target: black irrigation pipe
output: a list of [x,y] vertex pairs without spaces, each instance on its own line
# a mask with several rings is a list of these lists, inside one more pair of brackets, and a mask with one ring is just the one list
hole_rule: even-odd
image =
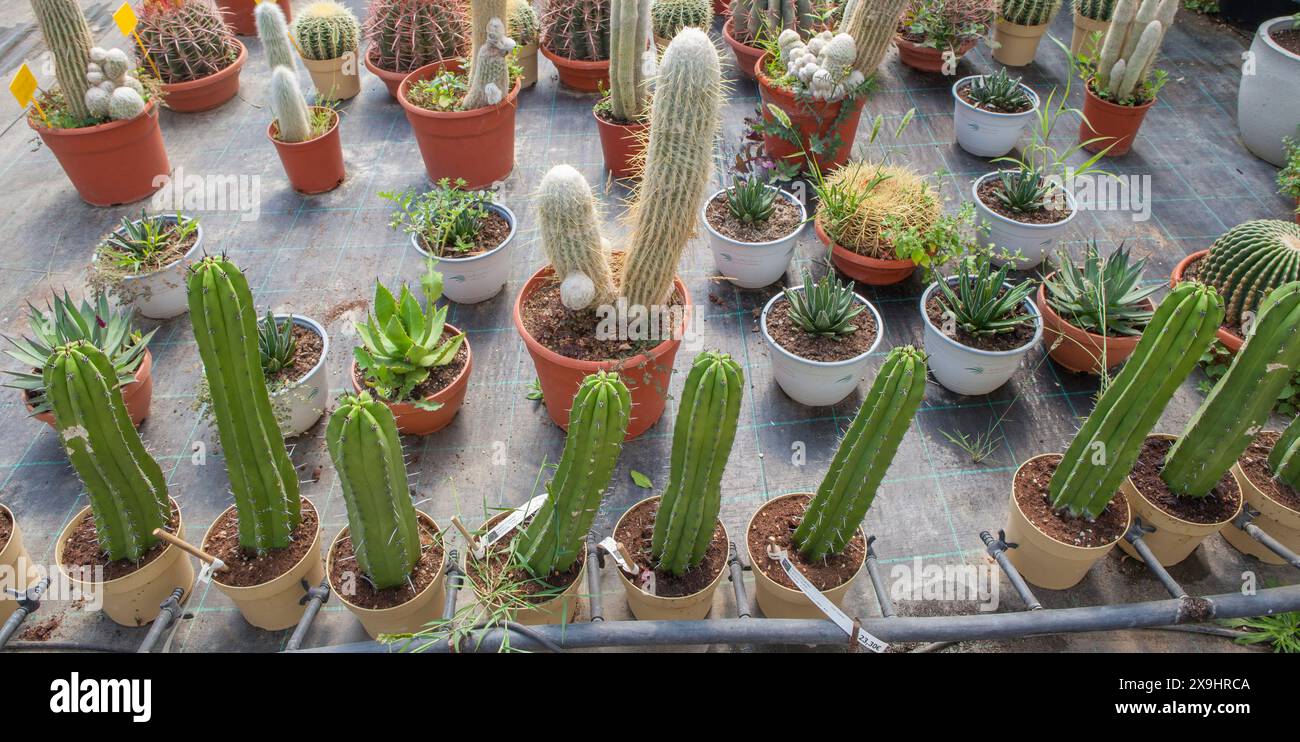
[[0,649],[5,648],[16,633],[19,627],[27,617],[39,608],[42,595],[50,583],[50,577],[44,577],[36,585],[28,589],[18,602],[18,606],[0,628]]

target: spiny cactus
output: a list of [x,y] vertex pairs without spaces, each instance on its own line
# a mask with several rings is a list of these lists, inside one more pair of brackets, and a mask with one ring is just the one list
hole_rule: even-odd
[[1107,388],[1066,451],[1049,485],[1053,509],[1092,519],[1100,515],[1134,465],[1145,440],[1167,403],[1210,344],[1223,317],[1223,302],[1213,288],[1197,282],[1184,282],[1175,287],[1159,306],[1130,359]]
[[580,173],[569,165],[557,165],[547,172],[540,185],[537,199],[538,217],[543,248],[557,278],[561,280],[561,301],[567,308],[574,310],[613,303],[616,295],[613,277],[599,230],[593,195],[587,182]]
[[782,30],[788,29],[800,32],[801,36],[811,32],[818,26],[817,8],[814,0],[735,0],[731,3],[732,23],[732,32],[736,39],[749,44],[765,34],[768,38],[776,37]]
[[1274,445],[1268,460],[1269,467],[1275,478],[1295,489],[1300,489],[1300,417],[1296,417],[1289,425]]
[[781,59],[790,75],[797,79],[812,99],[834,102],[843,98],[863,83],[865,76],[853,67],[856,56],[856,44],[853,38],[846,33],[834,34],[824,30],[805,44],[796,31],[787,29],[777,38]]
[[855,160],[840,168],[826,178],[828,190],[845,194],[845,201],[855,207],[850,210],[840,209],[833,211],[819,204],[817,215],[823,227],[837,244],[859,254],[882,259],[892,259],[896,257],[890,244],[881,237],[887,223],[894,219],[902,228],[915,228],[920,232],[926,231],[938,221],[943,212],[941,200],[923,178],[905,167]]
[[137,30],[146,55],[157,69],[162,82],[172,84],[195,80],[214,74],[226,68],[238,58],[238,48],[234,33],[226,23],[220,10],[209,0],[146,0],[140,7]]
[[68,113],[75,119],[88,119],[92,116],[85,102],[86,91],[92,86],[86,79],[87,66],[91,61],[90,54],[93,43],[91,31],[77,0],[31,0],[33,11],[46,45],[54,59],[56,74]]
[[548,50],[557,55],[571,60],[596,61],[609,59],[611,0],[548,0],[542,18],[543,42]]
[[291,143],[307,141],[311,136],[310,115],[306,101],[298,84],[297,77],[288,67],[278,66],[273,71],[270,89],[271,109],[276,123],[278,140]]
[[610,85],[609,98],[613,117],[624,122],[638,122],[644,115],[648,97],[648,80],[647,67],[654,69],[654,51],[649,49],[649,36],[647,16],[650,0],[611,0],[610,45]]
[[1166,33],[1172,26],[1179,8],[1179,0],[1135,0],[1117,0],[1111,24],[1103,40],[1094,77],[1095,92],[1119,101],[1130,99],[1149,75]]
[[271,404],[260,360],[256,313],[246,279],[236,265],[222,256],[208,256],[191,267],[186,281],[189,313],[208,385],[238,516],[241,547],[260,554],[289,545],[291,536],[300,522],[299,478],[289,457]]
[[650,12],[653,31],[654,35],[664,39],[672,39],[679,30],[688,26],[693,26],[707,31],[711,24],[713,15],[711,0],[653,0]]
[[261,2],[256,5],[254,12],[258,35],[263,45],[268,64],[273,72],[278,67],[283,67],[296,72],[296,61],[289,37],[287,23],[283,12],[276,2]]
[[1073,0],[1073,6],[1074,12],[1083,17],[1099,21],[1110,21],[1113,16],[1116,4],[1115,0]]
[[1249,446],[1255,434],[1266,421],[1281,392],[1289,383],[1300,361],[1300,282],[1292,282],[1275,289],[1266,299],[1248,341],[1234,358],[1229,369],[1194,415],[1166,458],[1160,475],[1172,492],[1181,496],[1200,497],[1206,496]]
[[517,551],[522,563],[533,577],[543,579],[554,573],[567,570],[580,555],[585,537],[591,526],[620,454],[630,416],[631,404],[630,393],[616,372],[600,371],[584,378],[573,403],[565,445],[554,474],[547,486],[547,500],[517,538]]
[[507,28],[509,36],[521,46],[525,46],[538,42],[540,29],[540,21],[536,11],[528,0],[509,0]]
[[729,355],[710,351],[696,357],[685,383],[673,435],[669,482],[663,494],[655,519],[652,541],[652,553],[659,567],[679,576],[700,564],[712,540],[721,501],[720,483],[736,433],[744,382],[741,368]]
[[1300,225],[1282,220],[1253,220],[1234,227],[1215,241],[1207,257],[1200,263],[1197,279],[1214,286],[1224,296],[1226,307],[1226,321],[1232,324],[1241,324],[1258,311],[1266,294],[1284,283],[1300,280]]
[[466,7],[461,0],[371,0],[364,26],[364,32],[372,62],[382,69],[395,72],[408,72],[422,66],[446,59],[453,59],[466,56],[470,50],[470,26]]
[[119,387],[118,377],[105,353],[87,341],[75,341],[56,348],[45,365],[43,373],[46,395],[52,406],[61,441],[89,496],[98,540],[110,559],[138,559],[158,540],[151,533],[168,521],[170,513],[166,484],[161,468],[146,450],[129,417]]
[[343,395],[327,426],[326,441],[331,459],[337,471],[348,516],[349,534],[358,565],[379,590],[405,584],[420,557],[421,547],[416,512],[411,499],[399,436],[394,417],[387,405],[375,400],[365,391],[357,395]]
[[349,53],[356,53],[359,45],[360,23],[350,9],[333,0],[318,0],[297,14],[292,24],[293,34],[302,55],[309,60],[320,61],[337,59]]
[[865,77],[870,77],[882,62],[897,31],[898,22],[907,0],[859,0],[846,10],[844,19],[837,31],[850,35],[856,43],[856,55],[853,67]]
[[96,118],[108,118],[114,120],[124,120],[133,118],[143,112],[145,107],[142,84],[131,74],[133,67],[131,58],[121,49],[104,49],[95,46],[91,51],[85,74],[87,83],[91,85],[86,91],[84,101],[90,115]]
[[510,90],[508,59],[516,43],[506,35],[506,0],[471,0],[474,47],[475,52],[471,60],[467,92],[462,101],[462,111],[498,104]]
[[1043,25],[1051,22],[1059,11],[1061,4],[1061,0],[1003,0],[999,12],[999,18],[1018,25],[1029,26]]
[[866,514],[924,395],[927,371],[926,355],[910,345],[892,349],[880,369],[862,405],[840,443],[829,469],[793,535],[803,556],[811,560],[819,560],[843,550]]

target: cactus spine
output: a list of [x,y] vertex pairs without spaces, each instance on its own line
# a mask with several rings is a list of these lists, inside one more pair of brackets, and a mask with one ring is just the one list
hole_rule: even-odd
[[616,294],[613,277],[599,231],[594,199],[588,183],[578,171],[568,165],[557,165],[547,172],[540,185],[537,202],[542,245],[557,278],[561,280],[561,300],[566,307],[576,310],[595,305],[607,305],[614,301]]
[[1073,0],[1074,12],[1083,17],[1099,21],[1111,21],[1117,4],[1115,0]]
[[587,532],[591,526],[620,454],[630,415],[631,403],[629,391],[617,374],[600,371],[584,378],[574,401],[564,449],[554,475],[547,486],[547,500],[517,538],[517,551],[522,563],[535,578],[542,579],[556,572],[567,570],[580,555]]
[[238,515],[241,547],[259,553],[288,546],[300,519],[299,481],[289,458],[269,398],[257,343],[257,317],[246,279],[234,263],[221,256],[209,256],[192,266],[187,281],[188,308],[211,397]]
[[1300,417],[1291,422],[1283,433],[1275,443],[1268,459],[1269,467],[1275,478],[1293,488],[1300,489],[1300,441]]
[[1176,495],[1195,497],[1206,496],[1249,446],[1256,432],[1266,421],[1281,391],[1286,387],[1300,362],[1300,282],[1293,282],[1278,288],[1269,295],[1245,345],[1235,357],[1227,373],[1214,387],[1166,458],[1161,474],[1163,480]]
[[167,523],[170,513],[166,484],[161,468],[146,450],[129,417],[119,387],[117,375],[105,354],[87,341],[75,341],[54,349],[42,372],[46,396],[52,406],[60,438],[72,464],[84,484],[91,504],[98,541],[110,558],[138,560],[157,540],[151,532]]
[[609,59],[611,0],[548,0],[542,17],[543,43],[553,54],[573,60],[596,61]]
[[276,121],[279,140],[286,142],[300,142],[308,140],[311,136],[310,117],[307,104],[294,73],[287,67],[279,66],[274,69],[270,86],[271,98],[271,109]]
[[1061,0],[1003,0],[999,12],[999,16],[1006,21],[1019,25],[1028,26],[1036,26],[1050,23],[1059,11],[1061,4]]
[[360,28],[358,20],[351,10],[333,0],[321,0],[310,5],[294,18],[293,33],[300,51],[305,58],[318,61],[338,59],[348,53],[355,53],[358,48]]
[[679,576],[700,564],[712,540],[721,500],[720,485],[722,476],[736,433],[744,380],[740,366],[728,355],[716,352],[706,352],[697,356],[686,381],[674,430],[669,481],[656,514],[652,542],[652,553],[659,567]]
[[649,24],[648,11],[651,0],[611,0],[610,65],[610,87],[609,98],[613,117],[624,122],[638,122],[644,114],[647,96],[647,62],[653,68],[653,53],[649,51]]
[[1172,26],[1178,10],[1178,0],[1119,0],[1115,5],[1112,21],[1102,44],[1094,80],[1096,92],[1122,101],[1131,98],[1138,87],[1149,76],[1166,33]]
[[464,56],[468,53],[470,32],[467,14],[462,0],[371,0],[364,26],[364,32],[372,62],[383,69],[395,72],[407,72],[436,61]]
[[671,39],[680,30],[688,26],[694,26],[706,31],[710,27],[713,15],[710,0],[654,0],[649,11],[654,35],[664,39]]
[[77,0],[31,0],[33,11],[46,45],[54,59],[56,74],[68,112],[76,119],[89,119],[91,115],[85,101],[86,90],[91,86],[86,77],[93,39],[90,29]]
[[218,72],[234,62],[238,54],[238,47],[233,32],[211,0],[147,0],[141,5],[137,30],[146,54],[157,67],[162,82],[171,84],[195,80]]
[[1235,324],[1243,323],[1258,310],[1266,294],[1284,283],[1300,280],[1300,225],[1282,220],[1253,220],[1236,226],[1217,239],[1199,267],[1198,279],[1214,286],[1225,297],[1227,322]]
[[283,13],[276,2],[259,2],[255,8],[255,18],[258,36],[263,45],[271,71],[282,66],[292,71],[296,69],[296,63],[288,32],[286,20]]
[[473,35],[475,52],[471,60],[467,92],[462,101],[462,110],[468,110],[498,104],[510,89],[509,73],[507,60],[516,43],[506,35],[506,0],[471,0]]
[[343,395],[327,426],[326,439],[330,455],[338,474],[348,516],[349,533],[359,567],[379,590],[399,586],[407,581],[422,552],[415,509],[412,502],[395,418],[387,405],[373,400],[368,391],[355,395]]
[[866,514],[924,395],[927,370],[926,355],[911,346],[900,346],[891,350],[836,452],[827,474],[810,503],[794,535],[794,539],[807,559],[820,559],[843,550]]
[[907,0],[860,0],[847,9],[844,20],[838,30],[852,37],[856,45],[856,54],[853,67],[865,77],[870,77],[882,62],[896,34],[899,20]]
[[1049,485],[1053,508],[1077,517],[1096,518],[1104,509],[1136,462],[1144,441],[1165,406],[1211,342],[1223,316],[1223,301],[1211,287],[1195,282],[1184,282],[1175,287],[1159,306],[1130,359],[1103,394],[1066,451]]
[[737,40],[748,43],[757,39],[761,33],[773,39],[783,30],[788,29],[800,32],[800,36],[807,36],[818,24],[818,18],[812,0],[734,0],[731,4],[732,32]]
[[510,37],[515,40],[518,45],[525,46],[536,43],[539,37],[540,23],[537,13],[529,0],[509,0],[507,28]]

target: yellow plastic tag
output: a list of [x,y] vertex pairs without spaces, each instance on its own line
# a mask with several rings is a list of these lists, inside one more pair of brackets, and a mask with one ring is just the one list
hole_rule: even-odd
[[37,79],[28,66],[24,61],[14,75],[8,87],[20,106],[26,107],[32,100],[38,85]]
[[128,2],[124,2],[121,7],[117,9],[112,16],[118,27],[125,36],[131,36],[136,28],[138,20],[134,11]]

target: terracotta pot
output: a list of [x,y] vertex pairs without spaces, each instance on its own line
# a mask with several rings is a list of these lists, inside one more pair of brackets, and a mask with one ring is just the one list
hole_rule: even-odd
[[377,66],[371,59],[372,48],[367,51],[363,59],[364,65],[370,72],[383,81],[391,97],[400,102],[401,98],[399,91],[400,85],[410,73],[410,71],[390,71]]
[[561,84],[573,90],[581,92],[598,92],[602,87],[607,90],[610,86],[609,73],[609,60],[590,61],[570,59],[550,52],[544,40],[539,50],[556,68]]
[[645,151],[645,138],[650,123],[620,124],[609,122],[593,112],[593,116],[596,121],[606,168],[614,178],[634,177],[639,175],[640,167],[635,165],[635,158]]
[[[571,623],[576,615],[582,597],[587,594],[586,586],[587,566],[587,547],[585,543],[577,560],[581,566],[577,576],[570,585],[561,592],[541,602],[531,604],[526,608],[518,608],[511,611],[510,620],[523,625],[562,624]],[[504,511],[494,516],[484,523],[478,532],[482,534],[512,511]],[[484,602],[479,586],[472,577],[466,577],[473,587],[480,603]],[[468,560],[474,558],[467,549],[462,568],[466,575],[470,574],[468,567]]]
[[[160,606],[177,587],[184,588],[182,603],[190,598],[195,579],[195,572],[189,555],[175,546],[168,545],[157,558],[125,576],[98,583],[80,579],[72,574],[64,563],[63,556],[69,538],[84,519],[93,515],[88,505],[80,511],[62,531],[56,542],[55,557],[58,568],[69,581],[87,593],[98,594],[102,599],[102,610],[112,620],[122,626],[136,627],[151,623],[160,613]],[[175,536],[184,539],[183,519],[179,517]],[[172,506],[178,507],[173,499]]]
[[161,85],[164,96],[164,106],[176,112],[198,112],[213,109],[223,104],[235,96],[239,89],[239,75],[247,56],[247,50],[243,43],[236,40],[239,50],[237,59],[227,67],[213,74],[191,81]]
[[[1073,372],[1100,375],[1104,356],[1106,369],[1115,368],[1131,355],[1140,340],[1140,336],[1111,337],[1098,335],[1073,325],[1056,312],[1047,300],[1045,282],[1040,284],[1037,294],[1037,306],[1043,319],[1043,345],[1057,364]],[[1153,311],[1156,305],[1148,298],[1147,304]],[[1047,280],[1054,276],[1054,272],[1047,275]]]
[[536,40],[529,44],[518,47],[518,63],[522,69],[521,88],[526,89],[534,87],[538,79],[538,58],[539,46]]
[[1017,24],[998,18],[996,22],[992,56],[997,61],[1007,66],[1020,67],[1033,62],[1040,42],[1050,24],[1027,26]]
[[[924,72],[939,73],[944,71],[945,60],[944,55],[948,50],[925,46],[910,41],[897,34],[894,38],[894,43],[898,50],[901,61],[908,66]],[[978,38],[964,39],[957,49],[951,50],[955,57],[954,62],[958,61],[976,45]]]
[[910,260],[897,260],[879,259],[861,255],[832,242],[819,220],[814,220],[815,232],[821,241],[832,248],[831,262],[841,273],[863,284],[879,286],[896,284],[906,280],[915,272],[916,264]]
[[321,97],[328,100],[346,100],[355,97],[360,91],[360,71],[356,64],[356,55],[350,53],[337,58],[324,60],[313,60],[305,57],[301,58],[311,77],[315,88]]
[[1147,112],[1155,103],[1154,99],[1138,106],[1124,106],[1102,100],[1093,93],[1089,84],[1086,89],[1078,140],[1082,143],[1101,138],[1090,144],[1084,144],[1084,149],[1093,152],[1099,152],[1110,146],[1105,156],[1121,156],[1129,152]]
[[414,132],[429,179],[435,183],[442,178],[464,179],[468,189],[485,188],[508,177],[514,164],[515,120],[520,81],[516,80],[508,95],[497,104],[468,111],[437,112],[417,107],[406,100],[409,87],[416,82],[432,78],[444,69],[459,71],[459,62],[440,62],[422,67],[409,74],[400,87],[398,99]]
[[743,77],[753,80],[755,79],[755,68],[759,61],[765,54],[764,50],[744,44],[736,39],[732,32],[733,21],[729,16],[722,28],[724,40],[732,49],[736,59],[737,69]]
[[[383,634],[395,634],[414,633],[441,617],[445,600],[446,565],[444,559],[431,583],[409,600],[396,606],[380,609],[365,608],[350,602],[340,586],[333,579],[335,552],[341,540],[349,534],[350,528],[345,526],[335,538],[328,553],[325,573],[330,576],[330,587],[332,592],[361,623],[368,634],[374,639]],[[434,520],[424,513],[417,512],[418,519],[436,532],[442,533]],[[357,580],[365,579],[358,575]]]
[[[152,353],[146,349],[142,360],[135,373],[134,380],[124,385],[120,388],[127,411],[133,425],[137,427],[148,417],[153,390],[152,365]],[[32,416],[36,419],[54,428],[55,420],[52,410]],[[35,407],[29,403],[23,391],[23,403],[30,414]]]
[[[24,545],[21,531],[11,510],[0,503],[0,512],[6,513],[12,525],[10,537],[0,548],[0,574],[6,587],[19,591],[24,591],[35,585],[40,575]],[[6,592],[0,591],[0,626],[17,610],[19,600]]]
[[[1110,25],[1110,21],[1100,21],[1085,17],[1075,12],[1073,16],[1073,30],[1070,48],[1072,56],[1080,54],[1088,44],[1094,32],[1100,32],[1104,36]],[[1089,49],[1089,56],[1095,58],[1097,53],[1100,49],[1100,41],[1096,50]]]
[[132,119],[73,129],[52,129],[44,127],[39,117],[28,117],[28,123],[54,155],[83,200],[95,206],[113,206],[138,201],[152,194],[162,186],[171,170],[158,122],[157,101],[151,100],[142,114]]
[[[307,195],[328,192],[338,187],[346,177],[339,131],[339,115],[332,111],[333,121],[329,129],[318,137],[302,142],[283,142],[276,138],[277,129],[274,120],[268,125],[267,136],[273,142],[290,183],[294,190]],[[312,110],[321,110],[318,106]]]
[[[1252,523],[1294,552],[1300,552],[1300,512],[1278,502],[1254,484],[1239,463],[1234,463],[1231,471],[1242,491],[1245,501],[1259,513]],[[1283,559],[1231,523],[1220,531],[1225,538],[1237,551],[1253,556],[1266,563],[1278,565],[1285,564]]]
[[[1210,250],[1206,249],[1192,253],[1180,261],[1175,267],[1171,275],[1170,284],[1171,288],[1175,286],[1182,281],[1183,274],[1192,263],[1208,254]],[[1245,340],[1222,326],[1216,332],[1216,339],[1225,346],[1229,352],[1234,354],[1239,351]]]
[[[563,356],[545,347],[528,333],[522,321],[522,308],[530,295],[552,279],[553,272],[549,264],[534,273],[525,284],[515,302],[513,313],[514,323],[534,363],[548,414],[557,425],[567,430],[570,408],[583,379],[596,371],[618,371],[631,394],[632,410],[626,440],[631,440],[648,430],[662,415],[665,408],[672,369],[681,341],[680,337],[663,341],[646,353],[618,362],[577,360]],[[691,308],[690,298],[680,278],[674,280],[675,289],[684,297],[684,324],[688,327]]]
[[[463,404],[467,392],[469,379],[473,363],[472,349],[467,337],[463,344],[467,352],[466,365],[448,386],[425,399],[443,405],[434,411],[423,410],[408,402],[393,403],[384,401],[394,415],[399,432],[403,434],[423,436],[439,431],[450,424]],[[354,391],[359,393],[363,388],[356,382],[356,364],[354,359],[350,364],[349,376]],[[446,324],[444,332],[454,335],[462,332],[451,324]]]
[[786,159],[795,161],[803,168],[807,168],[806,152],[809,137],[815,133],[824,139],[832,137],[832,131],[840,138],[840,144],[831,154],[809,155],[823,173],[843,165],[850,158],[858,124],[865,101],[865,95],[852,101],[853,109],[835,126],[836,121],[846,101],[828,102],[797,99],[792,92],[774,87],[763,71],[764,59],[760,58],[755,64],[754,71],[759,87],[765,123],[770,124],[775,120],[767,106],[775,105],[786,113],[792,125],[799,133],[800,142],[797,146],[774,134],[763,134],[764,148],[771,159]]
[[[704,588],[692,594],[678,597],[662,597],[648,593],[633,583],[621,569],[615,568],[625,592],[630,610],[638,620],[701,620],[707,617],[711,609],[715,591],[728,571],[725,559],[714,579]],[[646,503],[660,500],[660,496],[653,496],[639,502],[627,511],[617,522],[613,533],[617,534],[628,513]],[[729,535],[719,518],[716,523],[724,529],[724,543],[729,543]]]
[[[1109,543],[1094,547],[1081,547],[1061,542],[1048,535],[1026,517],[1016,500],[1013,476],[1007,524],[1005,528],[1006,542],[1019,544],[1017,548],[1008,549],[1005,553],[1026,581],[1036,586],[1048,589],[1067,589],[1079,583],[1096,563],[1107,556],[1118,541],[1122,540],[1122,534]],[[1016,473],[1030,462],[1053,454],[1043,454],[1034,457],[1021,464]],[[1129,505],[1125,503],[1126,523],[1131,523],[1132,513]]]
[[[745,534],[745,542],[755,582],[755,594],[758,606],[766,618],[825,618],[825,614],[818,608],[800,591],[783,586],[770,578],[757,565],[770,562],[766,553],[754,554],[749,548],[749,534],[758,516],[772,504],[791,497],[806,496],[811,497],[811,493],[791,493],[770,500],[758,509],[747,523]],[[846,594],[860,575],[865,562],[865,551],[861,562],[852,577],[842,584],[821,593],[835,605],[841,607]]]
[[[224,11],[226,21],[238,35],[253,36],[257,33],[253,9],[259,0],[217,0],[217,6]],[[286,21],[292,22],[291,0],[276,0],[284,14]]]
[[[214,576],[213,584],[235,603],[244,619],[253,626],[270,632],[295,627],[305,611],[305,604],[302,600],[308,588],[318,586],[324,578],[324,569],[319,548],[320,520],[303,557],[285,573],[266,582],[252,586],[242,587],[224,585]],[[211,526],[203,538],[203,550],[208,551],[208,543],[213,534]],[[303,500],[303,508],[314,508],[308,501]],[[221,514],[234,511],[236,507],[232,506]],[[222,520],[220,515],[213,525]]]

